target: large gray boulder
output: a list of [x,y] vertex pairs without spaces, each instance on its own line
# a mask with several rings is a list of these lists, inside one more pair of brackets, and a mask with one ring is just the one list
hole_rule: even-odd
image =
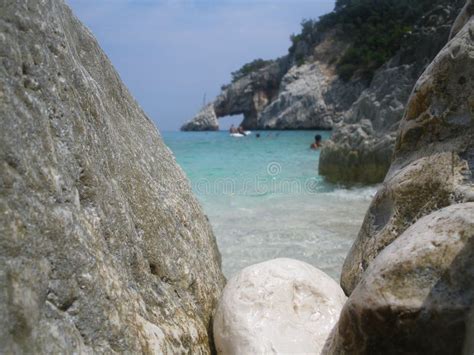
[[219,129],[219,125],[214,109],[214,105],[211,103],[202,108],[202,110],[191,120],[185,123],[181,128],[182,131],[215,131]]
[[420,219],[380,253],[367,270],[362,279],[343,308],[338,325],[334,331],[334,338],[328,341],[328,353],[340,354],[461,354],[464,348],[466,354],[472,354],[472,338],[474,334],[469,324],[469,315],[474,302],[474,202],[449,206]]
[[372,202],[360,232],[344,264],[340,283],[348,295],[354,289],[372,260],[412,224],[421,217],[450,204],[474,200],[473,172],[474,168],[474,36],[474,18],[473,16],[437,56],[418,81],[410,98],[404,118],[401,123],[395,148],[394,159],[383,185]]
[[0,126],[0,349],[5,353],[210,353],[210,317],[225,281],[220,269],[220,257],[210,225],[193,195],[186,179],[152,123],[132,97],[92,35],[75,17],[61,0],[0,1]]
[[331,129],[333,125],[332,118],[328,111],[323,95],[323,90],[327,85],[328,77],[322,73],[320,66],[316,63],[292,67],[287,74],[283,77],[278,97],[262,111],[258,118],[258,126],[267,129]]

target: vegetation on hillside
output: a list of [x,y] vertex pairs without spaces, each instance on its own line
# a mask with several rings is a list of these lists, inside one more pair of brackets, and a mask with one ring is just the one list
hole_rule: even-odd
[[300,41],[305,41],[306,45],[313,46],[317,44],[321,33],[333,28],[339,28],[342,35],[352,43],[350,47],[342,56],[337,65],[337,72],[345,80],[349,80],[356,74],[370,80],[375,70],[393,56],[401,46],[404,36],[410,34],[418,20],[426,13],[439,4],[447,4],[449,0],[337,0],[335,10],[331,13],[320,17],[319,21],[313,20],[303,20],[300,34],[291,36],[292,44],[289,50],[290,54],[294,55],[297,63],[302,61],[302,54],[297,52],[297,48]]
[[262,68],[272,63],[274,61],[269,60],[265,60],[258,58],[260,59],[256,59],[251,62],[245,64],[239,69],[238,70],[231,73],[232,79],[232,83],[233,83],[245,76]]

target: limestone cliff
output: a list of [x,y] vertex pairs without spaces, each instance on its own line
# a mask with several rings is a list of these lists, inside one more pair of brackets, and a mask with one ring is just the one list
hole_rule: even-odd
[[192,194],[188,183],[154,126],[132,97],[92,35],[74,16],[62,0],[19,0],[0,2],[0,126],[0,349],[5,353],[210,353],[210,318],[224,282],[220,267],[220,257],[210,225]]
[[[281,80],[284,74],[288,69],[288,57],[283,57],[274,61],[260,69],[242,77],[231,84],[223,86],[222,93],[207,107],[214,110],[213,114],[218,118],[226,116],[244,114],[244,119],[242,123],[245,129],[254,129],[259,128],[258,116],[267,105],[274,100],[278,93]],[[202,114],[200,113],[180,128],[185,131],[195,130],[195,122],[201,121]],[[214,130],[212,125],[204,126],[200,125],[201,130]]]
[[324,81],[328,80],[321,72],[321,68],[317,63],[292,67],[282,80],[278,96],[262,110],[258,118],[258,126],[267,129],[330,129],[333,125],[332,117],[329,113],[323,97],[323,88],[328,84]]
[[[411,23],[413,28],[402,37],[395,53],[369,77],[356,73],[348,80],[341,77],[340,63],[350,49],[357,51],[353,46],[356,39],[351,38],[342,19],[323,27],[317,22],[308,25],[315,27],[305,32],[304,28],[287,55],[225,87],[220,96],[212,103],[217,118],[237,114],[244,114],[243,126],[247,129],[334,129],[333,138],[323,146],[318,172],[331,182],[354,183],[374,183],[382,181],[390,165],[398,124],[402,117],[407,100],[416,81],[433,58],[446,43],[451,26],[463,4],[462,0],[423,1],[425,14]],[[351,1],[338,1],[335,11],[327,19],[343,12],[345,6],[339,5]],[[183,130],[194,130],[194,125],[184,125]],[[197,115],[191,122],[198,122],[201,116]],[[388,48],[378,48],[379,52],[385,52]],[[375,57],[381,53],[371,53]],[[215,129],[211,124],[207,129]]]
[[187,122],[181,127],[181,130],[186,131],[213,131],[218,130],[219,127],[217,118],[215,113],[213,104],[209,104],[204,106],[202,110],[198,113],[194,119]]
[[327,344],[326,353],[335,354],[411,353],[420,354],[472,354],[474,350],[472,338],[474,326],[472,308],[474,301],[474,38],[474,2],[469,0],[454,26],[449,43],[442,49],[417,82],[409,101],[398,131],[392,164],[383,185],[373,200],[360,232],[345,261],[340,283],[349,297],[342,311],[339,322]]

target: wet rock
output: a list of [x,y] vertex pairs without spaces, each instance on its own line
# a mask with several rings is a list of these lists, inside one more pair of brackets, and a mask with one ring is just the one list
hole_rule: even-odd
[[210,318],[224,282],[220,267],[220,258],[210,225],[192,194],[189,184],[153,124],[132,97],[92,35],[74,16],[62,0],[19,0],[0,3],[0,127],[0,345],[4,353],[210,353]]
[[222,354],[304,353],[319,353],[325,343],[330,331],[336,323],[346,298],[337,283],[324,273],[306,263],[290,259],[275,259],[246,268],[230,280],[225,289],[216,313],[214,323],[214,332],[217,351]]

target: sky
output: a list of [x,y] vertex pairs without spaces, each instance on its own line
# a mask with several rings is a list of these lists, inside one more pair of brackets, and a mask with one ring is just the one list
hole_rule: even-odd
[[[92,31],[135,98],[161,131],[177,130],[186,121],[192,118],[202,106],[205,95],[207,103],[218,95],[222,84],[230,82],[230,73],[238,69],[244,64],[256,58],[273,59],[286,54],[290,44],[289,35],[299,32],[301,20],[305,18],[316,18],[333,10],[336,0],[122,0],[66,0],[80,20]],[[239,123],[241,117],[220,119],[220,129],[225,129],[232,123]]]

